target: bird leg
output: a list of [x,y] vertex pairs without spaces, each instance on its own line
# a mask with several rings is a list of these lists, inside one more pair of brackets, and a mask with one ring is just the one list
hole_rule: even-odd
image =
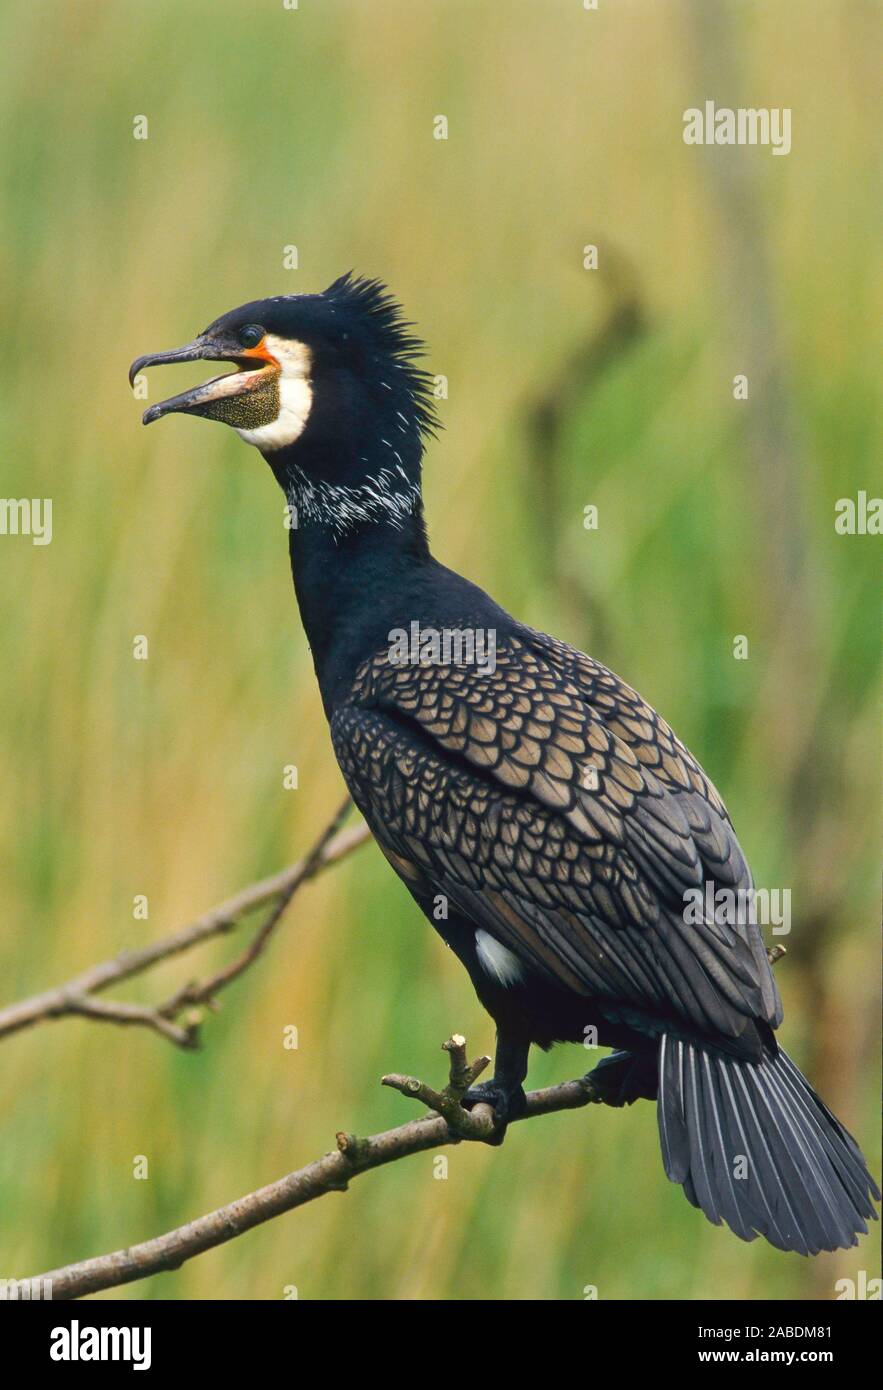
[[517,1035],[512,1035],[498,1028],[494,1076],[490,1081],[471,1085],[462,1098],[462,1107],[467,1110],[478,1104],[488,1104],[493,1108],[495,1125],[493,1135],[487,1142],[498,1146],[504,1140],[508,1123],[523,1114],[527,1102],[523,1086],[528,1067],[529,1042]]

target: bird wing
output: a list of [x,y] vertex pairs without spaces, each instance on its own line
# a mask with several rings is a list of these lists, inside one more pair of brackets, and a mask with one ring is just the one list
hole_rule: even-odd
[[352,699],[333,713],[331,729],[335,750],[356,801],[396,869],[413,887],[445,893],[460,913],[489,932],[530,967],[564,987],[601,1000],[610,1018],[674,1016],[703,1032],[738,1038],[755,1018],[777,1025],[782,1011],[758,927],[743,919],[728,922],[706,908],[706,887],[751,890],[751,877],[723,804],[714,787],[665,722],[611,672],[578,651],[530,629],[521,628],[498,643],[494,672],[483,674],[473,665],[393,663],[385,650],[359,668]]

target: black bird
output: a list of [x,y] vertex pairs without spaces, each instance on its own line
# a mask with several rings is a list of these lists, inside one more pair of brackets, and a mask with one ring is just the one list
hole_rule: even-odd
[[708,1218],[750,1241],[758,1232],[779,1249],[807,1254],[855,1245],[879,1195],[858,1147],[774,1039],[783,1011],[759,929],[742,909],[730,922],[714,911],[686,912],[685,902],[706,892],[751,890],[751,875],[720,795],[669,726],[623,681],[590,656],[516,621],[479,588],[433,559],[428,546],[421,495],[422,445],[436,428],[430,377],[415,364],[423,348],[382,283],[346,275],[322,293],[257,300],[225,314],[184,348],[138,358],[129,377],[154,364],[204,359],[233,362],[238,369],[146,410],[145,424],[176,411],[224,421],[265,456],[291,507],[290,556],[296,593],[337,757],[347,785],[385,855],[431,923],[462,961],[497,1028],[495,1075],[466,1096],[494,1106],[498,1139],[523,1105],[529,1046],[592,1039],[616,1049],[591,1074],[609,1104],[656,1098],[664,1169]]

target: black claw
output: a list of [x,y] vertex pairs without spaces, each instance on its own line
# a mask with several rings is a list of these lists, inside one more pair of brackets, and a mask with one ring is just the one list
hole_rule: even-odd
[[506,1087],[494,1080],[476,1084],[467,1090],[461,1101],[462,1107],[469,1111],[478,1103],[488,1104],[494,1109],[495,1127],[493,1135],[487,1142],[494,1145],[502,1144],[509,1123],[523,1114],[526,1106],[526,1096],[522,1086]]

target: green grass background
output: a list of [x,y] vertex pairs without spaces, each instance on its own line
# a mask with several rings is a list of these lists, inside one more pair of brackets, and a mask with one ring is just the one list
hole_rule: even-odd
[[[0,537],[2,1002],[16,1000],[117,951],[155,939],[305,849],[342,794],[291,590],[279,495],[259,456],[222,428],[179,418],[143,432],[124,375],[135,354],[180,343],[243,299],[321,288],[349,267],[387,278],[431,343],[430,368],[449,377],[443,434],[426,458],[427,503],[435,551],[524,617],[605,659],[667,716],[722,789],[759,883],[792,889],[793,930],[780,972],[787,1044],[878,1166],[879,635],[875,538],[834,534],[834,501],[873,487],[874,393],[872,6],[799,0],[711,7],[679,0],[604,0],[590,13],[576,0],[403,0],[153,4],[10,0],[0,15],[0,160],[3,190],[0,493],[54,499],[53,544]],[[464,976],[371,845],[301,894],[267,957],[225,996],[199,1054],[181,1054],[150,1033],[65,1020],[5,1040],[0,1073],[0,1276],[23,1275],[144,1239],[267,1182],[330,1148],[336,1129],[376,1132],[413,1113],[377,1080],[388,1069],[442,1077],[441,1039],[459,1028],[475,1051],[491,1050],[493,1033]],[[835,1278],[878,1269],[875,1235],[855,1251],[807,1262],[709,1226],[662,1174],[652,1106],[622,1112],[594,1109],[516,1127],[502,1149],[450,1149],[448,1180],[434,1179],[432,1154],[399,1163],[170,1273],[114,1294],[127,1298],[281,1298],[287,1284],[309,1299],[579,1299],[594,1284],[601,1298],[832,1298]],[[687,148],[681,112],[705,101],[793,108],[793,150]],[[153,1001],[237,949],[229,940],[131,985],[122,997]],[[641,327],[596,370],[567,368],[625,304]],[[585,1071],[586,1054],[565,1048],[532,1061],[533,1085]],[[555,447],[531,432],[538,399],[557,411]],[[198,379],[184,368],[151,381],[164,396]],[[134,894],[149,894],[149,921],[132,919]],[[149,661],[132,660],[134,635],[149,635]],[[735,373],[749,375],[749,401],[733,401]],[[583,245],[599,245],[599,270],[582,269]],[[583,530],[585,504],[599,505],[600,530]],[[283,791],[282,766],[294,762],[300,789]],[[749,660],[733,660],[734,635],[749,636]],[[449,140],[431,138],[436,114],[449,117]],[[134,1156],[149,1157],[149,1180],[132,1179]],[[134,116],[148,116],[149,139],[133,140]],[[283,269],[283,247],[298,246],[299,269]],[[299,1027],[299,1050],[282,1048],[286,1025]]]

